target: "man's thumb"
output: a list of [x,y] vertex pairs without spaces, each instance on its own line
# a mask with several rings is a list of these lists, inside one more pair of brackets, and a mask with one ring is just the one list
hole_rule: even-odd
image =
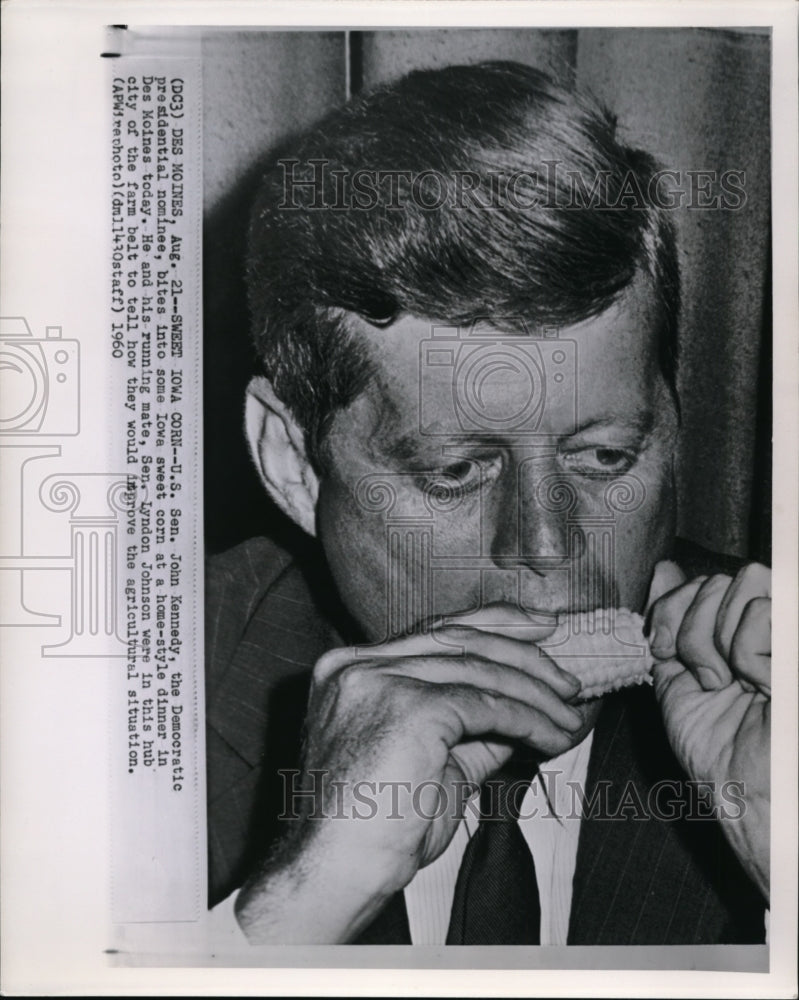
[[687,578],[680,568],[675,562],[664,560],[656,564],[648,595],[645,614],[649,611],[651,607],[660,597],[683,584]]

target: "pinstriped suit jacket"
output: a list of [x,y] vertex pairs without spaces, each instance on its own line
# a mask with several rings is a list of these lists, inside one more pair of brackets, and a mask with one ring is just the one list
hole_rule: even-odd
[[[277,771],[297,767],[310,670],[324,651],[349,640],[346,614],[336,602],[334,587],[310,549],[297,560],[268,540],[257,537],[211,561],[207,576],[207,735],[210,905],[215,903],[241,884],[278,828],[275,804],[282,801],[282,779]],[[568,943],[599,945],[757,943],[764,941],[762,897],[740,868],[715,819],[657,819],[646,807],[656,781],[685,779],[668,746],[651,689],[639,688],[606,698],[596,729],[585,792],[600,807],[581,824]],[[410,943],[401,893],[359,940],[363,943]],[[735,571],[737,564],[681,542],[674,554],[688,574]]]

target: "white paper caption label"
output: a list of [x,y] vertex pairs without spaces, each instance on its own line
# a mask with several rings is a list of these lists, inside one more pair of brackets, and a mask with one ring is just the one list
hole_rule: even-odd
[[110,318],[108,347],[113,363],[112,419],[119,436],[119,461],[128,474],[120,559],[123,628],[126,656],[115,677],[113,715],[112,915],[115,923],[196,920],[205,909],[205,819],[203,714],[203,654],[201,302],[201,98],[199,60],[121,56],[110,67]]

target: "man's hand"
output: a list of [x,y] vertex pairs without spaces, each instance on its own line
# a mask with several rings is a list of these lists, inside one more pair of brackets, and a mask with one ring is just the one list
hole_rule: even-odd
[[[339,649],[325,655],[315,666],[307,716],[303,771],[320,773],[331,793],[322,803],[322,818],[304,817],[294,823],[294,834],[283,856],[247,884],[238,897],[237,915],[251,942],[340,942],[352,939],[372,919],[389,896],[407,884],[419,869],[440,855],[453,837],[470,794],[511,756],[514,742],[524,744],[549,757],[563,752],[583,737],[590,709],[569,705],[580,684],[531,643],[551,635],[555,624],[535,628],[520,611],[499,607],[486,611],[502,635],[478,617],[473,625],[449,624],[425,635],[412,635],[380,646]],[[377,804],[376,814],[365,819],[372,809],[364,803],[364,793]]]
[[756,563],[745,566],[734,578],[721,574],[688,581],[673,563],[658,563],[650,592],[651,615],[650,642],[657,661],[654,670],[655,692],[660,703],[671,747],[692,780],[711,783],[716,806],[730,808],[720,794],[725,782],[739,783],[735,793],[746,803],[742,815],[734,817],[720,813],[722,827],[739,860],[768,900],[769,888],[771,598],[769,569]]

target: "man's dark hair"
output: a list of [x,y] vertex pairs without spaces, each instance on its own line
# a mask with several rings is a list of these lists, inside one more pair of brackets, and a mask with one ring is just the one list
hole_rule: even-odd
[[248,283],[255,344],[264,371],[305,432],[310,458],[318,465],[329,419],[361,393],[375,372],[365,349],[348,325],[346,312],[387,328],[402,313],[457,327],[483,322],[513,333],[575,323],[605,311],[643,268],[653,279],[660,303],[660,364],[671,391],[675,391],[679,279],[672,226],[653,196],[659,170],[651,155],[618,142],[614,117],[588,97],[563,88],[535,69],[509,61],[414,72],[351,102],[317,123],[265,176],[251,220]]

